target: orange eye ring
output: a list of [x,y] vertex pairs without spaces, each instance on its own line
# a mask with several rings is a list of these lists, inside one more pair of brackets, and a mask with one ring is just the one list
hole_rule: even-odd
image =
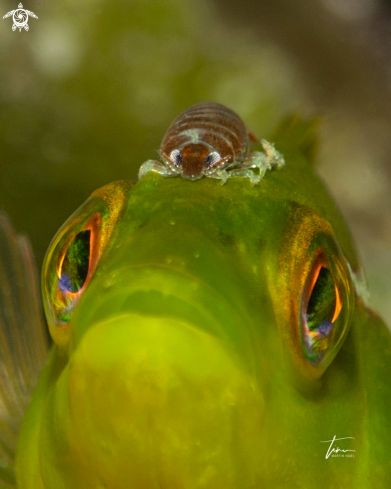
[[342,310],[342,301],[336,278],[325,252],[320,247],[315,253],[315,257],[302,292],[300,320],[300,332],[299,336],[302,350],[306,358],[311,364],[316,365],[321,362],[335,336],[335,324]]
[[[321,272],[322,268],[326,268],[332,274],[330,267],[323,253],[319,255],[321,256],[321,260],[317,260],[313,269],[313,274],[309,289],[308,301],[314,289],[314,287],[318,280],[320,272]],[[338,317],[341,311],[342,307],[342,303],[341,296],[334,278],[334,286],[336,302],[333,316],[330,322],[334,323]]]
[[292,203],[287,219],[286,231],[281,238],[281,247],[279,253],[275,308],[278,325],[293,371],[299,375],[298,379],[308,379],[312,380],[320,378],[333,361],[340,350],[351,326],[355,303],[355,297],[350,268],[329,222],[304,205]]
[[[103,255],[110,246],[110,240],[112,236],[118,219],[124,207],[126,201],[125,197],[135,184],[131,181],[117,181],[96,190],[86,202],[67,220],[53,239],[44,260],[42,278],[42,289],[46,316],[52,338],[57,345],[64,346],[69,343],[71,336],[70,318],[74,308],[88,287]],[[78,237],[80,242],[73,242],[80,233],[85,233]]]
[[[56,268],[56,278],[55,303],[58,316],[61,324],[65,323],[69,320],[70,312],[88,285],[95,269],[99,256],[99,241],[100,237],[101,215],[98,213],[94,215],[68,239],[59,256]],[[64,264],[69,250],[76,237],[85,231],[89,231],[88,263],[88,267],[85,279],[79,290],[73,291],[61,285],[61,281],[64,275]]]

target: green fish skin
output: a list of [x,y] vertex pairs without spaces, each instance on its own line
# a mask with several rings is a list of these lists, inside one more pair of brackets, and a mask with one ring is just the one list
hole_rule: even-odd
[[268,171],[260,183],[254,186],[246,178],[232,178],[224,185],[207,177],[194,182],[179,178],[166,178],[151,171],[137,183],[122,181],[100,188],[62,227],[49,248],[44,265],[42,282],[45,310],[54,345],[40,377],[23,422],[17,450],[16,475],[19,489],[191,489],[332,488],[391,488],[391,382],[391,335],[382,320],[366,306],[359,265],[352,240],[340,213],[307,159],[313,151],[305,124],[286,124],[274,140],[287,165]]

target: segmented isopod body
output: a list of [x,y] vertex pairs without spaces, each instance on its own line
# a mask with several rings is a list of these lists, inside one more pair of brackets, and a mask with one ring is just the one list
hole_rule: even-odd
[[213,102],[201,102],[188,108],[176,118],[167,131],[163,139],[159,152],[162,162],[154,160],[148,160],[141,165],[139,172],[139,179],[151,171],[156,172],[165,177],[181,176],[188,179],[196,180],[204,176],[221,180],[222,185],[231,177],[249,178],[253,185],[258,183],[263,177],[266,171],[275,167],[280,168],[285,164],[284,157],[275,149],[274,145],[263,139],[261,141],[264,152],[249,152],[249,143],[258,141],[254,134],[247,130],[241,118],[232,110],[220,104]]
[[189,107],[175,119],[165,134],[159,151],[161,156],[166,163],[175,167],[186,178],[197,179],[219,167],[228,167],[234,162],[241,162],[246,156],[249,145],[249,137],[256,141],[255,136],[248,132],[241,118],[232,110],[218,103],[212,102],[202,102]]

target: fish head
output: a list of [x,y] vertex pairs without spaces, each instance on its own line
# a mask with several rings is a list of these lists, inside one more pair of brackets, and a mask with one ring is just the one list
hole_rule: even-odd
[[[243,487],[242,478],[245,473],[250,488],[280,482],[282,487],[293,479],[316,484],[319,472],[327,470],[322,457],[316,457],[309,475],[307,461],[313,458],[314,447],[308,446],[308,432],[316,438],[316,447],[334,431],[353,432],[361,422],[360,406],[353,404],[351,417],[345,409],[335,409],[339,399],[352,403],[359,393],[357,360],[353,342],[348,340],[357,309],[352,273],[359,266],[350,235],[332,200],[304,158],[285,153],[286,167],[269,172],[258,187],[241,178],[232,179],[224,186],[209,178],[197,182],[165,178],[152,172],[136,184],[117,181],[98,190],[62,227],[50,246],[44,264],[42,284],[47,320],[55,345],[38,387],[41,399],[33,401],[22,439],[21,465],[28,458],[44,487],[80,487],[147,488],[170,487]],[[38,439],[45,440],[32,457],[31,452]]]

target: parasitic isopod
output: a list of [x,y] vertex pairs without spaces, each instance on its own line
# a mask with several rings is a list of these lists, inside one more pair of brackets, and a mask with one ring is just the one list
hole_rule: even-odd
[[240,117],[232,110],[218,103],[212,102],[200,102],[188,108],[175,119],[165,134],[159,150],[159,154],[163,163],[153,160],[148,160],[139,168],[139,179],[150,171],[155,171],[164,176],[176,176],[180,175],[184,178],[196,180],[204,176],[222,180],[222,185],[230,177],[248,177],[254,185],[259,182],[267,170],[275,166],[280,167],[285,164],[283,156],[266,140],[261,140],[264,152],[249,152],[250,142],[257,142],[257,138],[248,130]]

